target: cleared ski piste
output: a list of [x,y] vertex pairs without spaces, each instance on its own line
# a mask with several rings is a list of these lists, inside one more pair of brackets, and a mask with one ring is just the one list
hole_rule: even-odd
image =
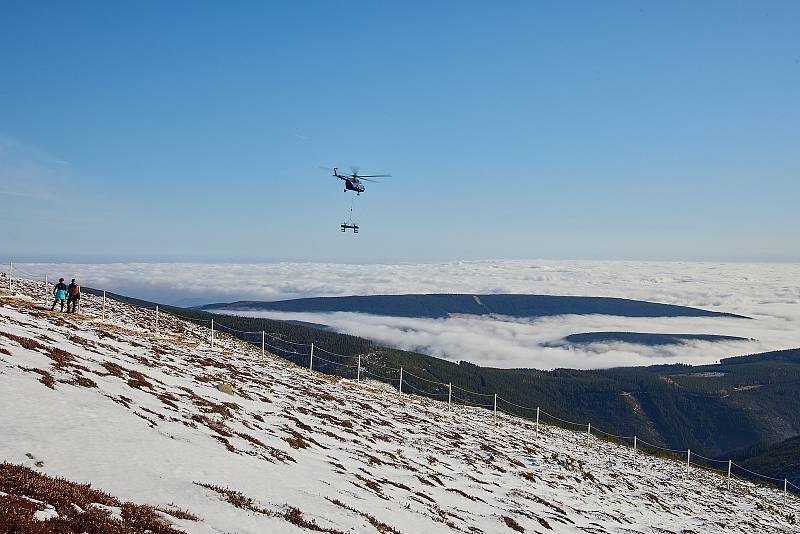
[[[795,497],[749,481],[735,480],[728,491],[726,477],[694,467],[687,476],[685,463],[632,453],[630,448],[542,424],[537,440],[534,422],[476,408],[465,407],[402,393],[382,383],[341,379],[312,372],[275,357],[261,358],[261,349],[222,334],[211,350],[208,329],[162,314],[157,336],[152,312],[109,300],[106,304],[106,320],[50,313],[44,309],[42,283],[17,280],[14,295],[0,301],[0,460],[85,483],[125,500],[164,507],[174,505],[198,516],[197,521],[166,517],[176,528],[191,532],[383,532],[422,533],[451,532],[791,532],[798,505]],[[253,501],[238,507],[212,486],[239,492]],[[83,295],[84,310],[100,310],[100,298]],[[288,521],[286,511],[297,507],[304,521]],[[232,384],[235,395],[219,391],[220,384]]]

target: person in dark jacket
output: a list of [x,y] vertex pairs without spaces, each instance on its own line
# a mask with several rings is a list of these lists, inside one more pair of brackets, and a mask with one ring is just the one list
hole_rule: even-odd
[[53,292],[54,297],[54,301],[51,307],[52,312],[59,301],[61,305],[61,312],[65,311],[64,310],[64,305],[66,300],[67,294],[67,287],[64,283],[64,279],[60,277],[58,284],[55,285]]
[[80,287],[77,283],[75,279],[73,279],[67,288],[67,313],[75,313],[80,297]]

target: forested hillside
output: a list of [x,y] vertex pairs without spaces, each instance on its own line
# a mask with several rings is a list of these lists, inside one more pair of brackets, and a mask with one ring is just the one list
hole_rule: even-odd
[[514,317],[539,317],[570,314],[598,314],[627,317],[742,317],[737,315],[681,306],[618,298],[598,297],[509,294],[468,295],[464,294],[410,294],[406,295],[380,295],[308,298],[269,302],[255,301],[244,301],[208,305],[200,308],[208,310],[231,309],[266,310],[289,312],[350,312],[399,317],[441,318],[456,314],[485,315],[500,315]]

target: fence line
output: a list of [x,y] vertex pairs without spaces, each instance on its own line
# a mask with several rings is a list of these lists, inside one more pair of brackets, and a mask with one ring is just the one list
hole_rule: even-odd
[[[564,424],[587,428],[586,433],[587,441],[592,435],[591,423],[580,423],[560,418],[537,407],[530,407],[517,404],[496,395],[476,392],[448,383],[440,382],[417,376],[402,368],[394,368],[377,364],[378,367],[400,372],[398,387],[401,394],[403,383],[426,396],[446,396],[469,407],[486,408],[494,410],[496,418],[498,400],[520,409],[536,411],[537,417],[536,421],[538,437],[539,414],[544,415]],[[211,346],[214,346],[213,326],[235,333],[246,335],[262,334],[260,341],[256,342],[241,338],[245,342],[271,348],[272,350],[300,356],[311,356],[314,349],[342,358],[359,358],[359,365],[351,365],[326,359],[316,355],[309,364],[313,371],[313,361],[318,360],[341,367],[359,369],[358,377],[362,372],[391,383],[397,382],[399,378],[393,378],[373,372],[363,363],[360,355],[344,355],[330,351],[312,343],[293,342],[263,331],[242,331],[224,325],[211,319],[179,315],[173,312],[160,310],[156,304],[155,309],[156,314],[155,323],[158,332],[158,312],[163,313],[184,321],[210,323],[212,329]],[[710,458],[694,453],[689,449],[672,449],[653,444],[634,436],[620,436],[594,428],[596,434],[614,437],[624,441],[633,439],[633,453],[638,452],[637,445],[643,445],[647,448],[675,454],[686,454],[686,472],[688,477],[692,454],[705,461],[728,465],[728,481],[730,485],[731,470],[733,466],[760,479],[783,483],[784,500],[789,486],[800,492],[800,487],[784,478],[778,478],[762,474],[744,467],[731,460],[721,460]],[[448,388],[448,393],[429,393],[412,385],[403,377],[403,373],[423,381]],[[480,404],[462,398],[452,393],[453,389],[482,397],[494,397],[494,404]],[[305,353],[274,346],[264,341],[265,335],[279,342],[287,343],[300,347],[312,347],[311,351]],[[9,271],[0,271],[4,277],[8,278],[8,289],[13,291],[13,265],[9,264]],[[47,281],[47,275],[41,278],[16,268],[16,272],[24,274],[34,281]],[[114,299],[136,308],[145,309],[151,308],[128,303],[121,299]],[[103,306],[103,317],[105,317],[105,302],[106,292],[102,290]],[[501,410],[499,411],[513,417],[520,416]]]

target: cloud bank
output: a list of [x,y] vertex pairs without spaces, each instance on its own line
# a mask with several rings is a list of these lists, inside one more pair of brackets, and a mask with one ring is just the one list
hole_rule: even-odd
[[[266,311],[261,315],[329,324],[338,330],[364,336],[389,345],[416,350],[446,358],[502,367],[564,367],[589,368],[671,362],[706,363],[733,355],[800,346],[800,264],[658,262],[553,261],[474,261],[418,264],[345,264],[321,263],[224,264],[162,263],[72,264],[27,264],[19,266],[28,274],[75,277],[88,285],[165,303],[192,304],[238,300],[271,300],[315,296],[421,293],[515,293],[622,297],[696,307],[751,316],[751,321],[726,318],[688,318],[642,319],[599,316],[561,316],[530,321],[457,318],[440,320],[388,318],[350,314],[280,314]],[[618,343],[595,344],[579,348],[542,346],[572,333],[612,330],[673,333],[712,333],[758,339],[754,342],[696,342],[667,347],[648,348]]]
[[527,321],[512,318],[462,317],[443,319],[420,319],[378,316],[352,313],[294,313],[263,311],[231,311],[226,313],[283,320],[295,320],[325,324],[340,332],[366,337],[388,346],[421,352],[455,361],[464,360],[487,366],[509,368],[526,367],[542,369],[565,368],[591,369],[619,366],[682,363],[700,364],[713,363],[724,357],[799,345],[795,331],[779,329],[769,332],[769,340],[710,342],[700,341],[653,347],[609,342],[578,346],[558,345],[559,341],[568,334],[591,331],[636,331],[670,333],[718,333],[730,335],[755,334],[767,335],[767,326],[741,319],[717,318],[626,318],[597,315],[584,316],[572,315],[550,317]]

